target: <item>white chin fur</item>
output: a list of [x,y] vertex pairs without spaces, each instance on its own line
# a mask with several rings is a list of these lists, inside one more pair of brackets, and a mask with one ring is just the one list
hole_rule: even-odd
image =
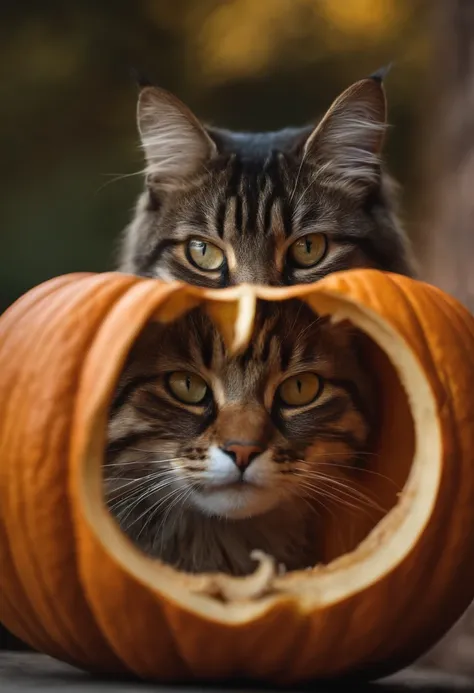
[[266,513],[278,503],[278,494],[270,489],[265,482],[265,474],[263,468],[265,464],[265,454],[254,460],[244,474],[243,480],[238,469],[230,457],[224,452],[215,446],[210,446],[208,468],[205,474],[206,488],[201,491],[194,491],[189,499],[200,511],[210,516],[217,516],[232,519],[242,519]]

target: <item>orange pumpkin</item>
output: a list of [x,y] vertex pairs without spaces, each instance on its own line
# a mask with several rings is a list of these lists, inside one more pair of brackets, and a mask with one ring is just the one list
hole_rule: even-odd
[[[116,274],[77,274],[48,281],[22,298],[0,318],[0,619],[14,633],[36,648],[80,667],[103,672],[127,672],[157,680],[213,679],[236,676],[289,684],[315,677],[379,677],[411,662],[447,630],[474,597],[474,318],[453,299],[431,286],[402,277],[364,270],[333,275],[314,285],[278,289],[245,286],[213,291]],[[354,518],[341,512],[325,525],[325,562],[309,571],[278,575],[270,557],[260,556],[255,573],[243,579],[216,574],[186,575],[141,554],[120,531],[102,502],[101,470],[108,405],[129,349],[148,320],[171,321],[199,303],[218,324],[230,349],[240,350],[250,335],[257,297],[274,302],[298,296],[319,313],[332,315],[334,320],[349,319],[367,335],[375,371],[382,382],[383,410],[376,473],[364,480],[367,491],[381,499],[388,510],[371,517]],[[350,527],[353,543],[349,551],[340,556],[336,536]],[[394,482],[389,491],[380,481],[387,476]]]

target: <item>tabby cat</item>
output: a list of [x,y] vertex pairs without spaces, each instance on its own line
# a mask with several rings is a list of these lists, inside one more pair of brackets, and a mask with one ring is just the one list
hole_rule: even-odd
[[[257,134],[237,133],[202,125],[176,97],[151,85],[144,85],[138,101],[138,124],[146,160],[145,190],[139,198],[133,220],[123,235],[119,264],[119,270],[147,276],[184,280],[197,285],[219,287],[245,282],[279,285],[312,282],[335,270],[366,266],[413,275],[414,264],[407,239],[398,220],[393,182],[384,170],[380,158],[386,123],[385,98],[380,74],[354,84],[336,100],[323,118],[314,126]],[[111,428],[112,438],[122,437],[122,443],[109,451],[109,464],[136,463],[141,450],[154,445],[133,437],[143,431],[138,425],[139,414],[134,412],[134,401],[144,400],[148,427],[153,427],[152,391],[146,385],[131,392],[127,410],[124,393]],[[457,626],[422,663],[474,674],[474,605]],[[245,550],[261,543],[251,539],[263,517],[243,520],[233,538],[245,544]],[[183,566],[194,571],[198,565],[209,566],[209,556],[178,556],[175,543],[167,558],[189,564]],[[141,532],[141,519],[133,530],[126,516],[121,525],[140,540],[145,549],[154,550],[147,528]],[[313,484],[314,476],[305,480],[300,472],[283,475],[283,466],[277,482],[292,481],[301,495],[305,483]],[[184,442],[173,418],[166,424],[177,439],[162,449],[171,455]],[[162,395],[197,425],[196,414],[162,390]],[[249,569],[248,558],[229,566],[229,553],[220,558],[230,571],[243,572]],[[201,513],[195,531],[206,532],[210,519]],[[188,521],[181,526],[183,546],[191,540]],[[166,526],[178,528],[176,506]],[[227,532],[235,525],[215,519],[214,527],[224,527]],[[314,562],[313,557],[300,555],[296,563]],[[283,546],[279,557],[291,564]],[[272,547],[270,535],[265,546],[271,553]],[[359,371],[347,375],[357,381]],[[331,464],[331,478],[339,467]],[[187,520],[197,511],[188,509]],[[325,411],[313,403],[314,412]],[[306,499],[297,506],[302,513]],[[292,421],[299,422],[297,409]],[[125,430],[130,436],[128,450]],[[132,418],[127,425],[126,412]],[[295,527],[290,521],[288,533]],[[154,425],[161,425],[158,415]],[[123,467],[114,467],[117,474]]]
[[104,473],[107,503],[124,531],[144,551],[188,572],[221,571],[239,575],[253,571],[252,550],[257,548],[273,556],[288,569],[305,568],[318,562],[316,527],[317,511],[328,504],[347,504],[366,511],[356,487],[357,468],[368,449],[373,416],[373,387],[353,342],[356,338],[348,326],[332,326],[328,319],[318,318],[303,302],[291,301],[283,304],[260,303],[251,344],[241,356],[229,357],[221,338],[210,319],[197,308],[171,325],[149,324],[131,352],[116,393],[109,422],[109,441]]
[[138,103],[138,125],[146,160],[146,187],[138,202],[133,220],[124,233],[119,264],[120,271],[147,276],[182,280],[192,284],[216,288],[244,282],[278,285],[312,282],[333,271],[365,266],[406,274],[413,273],[413,263],[407,240],[397,218],[392,181],[383,170],[380,157],[386,125],[386,105],[381,76],[377,74],[352,85],[338,98],[317,125],[259,134],[244,134],[203,126],[184,104],[167,92],[152,86],[142,87]]

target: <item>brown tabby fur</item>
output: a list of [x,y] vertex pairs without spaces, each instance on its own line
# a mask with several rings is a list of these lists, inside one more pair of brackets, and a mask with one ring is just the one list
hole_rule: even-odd
[[[261,304],[253,338],[245,354],[231,359],[210,320],[196,309],[170,327],[150,323],[132,352],[117,391],[110,420],[108,456],[105,471],[108,505],[126,533],[146,552],[188,571],[223,571],[239,575],[254,569],[250,551],[259,549],[271,554],[288,569],[304,568],[318,561],[317,511],[328,505],[351,503],[367,511],[357,491],[357,465],[365,463],[371,428],[373,395],[367,374],[359,358],[353,335],[346,326],[332,326],[327,319],[320,319],[302,303],[292,301],[280,306]],[[320,375],[325,385],[319,397],[309,405],[290,408],[283,405],[278,396],[278,384],[291,375],[309,371]],[[166,373],[187,370],[204,378],[212,392],[203,406],[183,405],[166,388]],[[228,442],[252,441],[263,449],[242,475],[224,449]]]
[[[220,287],[245,282],[278,285],[312,282],[335,270],[367,266],[407,274],[413,273],[413,263],[408,242],[398,220],[393,183],[383,169],[380,157],[386,123],[385,95],[379,78],[370,78],[354,84],[338,98],[318,125],[259,134],[231,132],[214,128],[205,128],[176,97],[154,87],[145,87],[139,96],[138,123],[146,159],[146,187],[138,202],[133,220],[124,233],[119,265],[121,271],[167,279],[178,279],[201,286]],[[327,241],[327,252],[313,267],[297,267],[288,251],[296,240],[313,233],[322,234]],[[190,239],[199,239],[220,249],[226,258],[217,271],[204,271],[190,262],[187,248]]]

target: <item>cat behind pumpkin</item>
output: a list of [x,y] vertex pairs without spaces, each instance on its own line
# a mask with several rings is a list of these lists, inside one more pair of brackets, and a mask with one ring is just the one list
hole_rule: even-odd
[[169,280],[176,279],[200,286],[219,288],[244,282],[277,285],[313,282],[334,271],[362,267],[370,267],[411,275],[414,269],[409,243],[398,218],[393,182],[384,170],[382,148],[386,127],[386,102],[380,74],[353,84],[339,97],[317,125],[264,133],[239,133],[202,125],[184,104],[167,92],[152,86],[142,88],[138,102],[138,125],[146,161],[144,191],[138,201],[133,220],[123,234],[119,265],[121,271]]

